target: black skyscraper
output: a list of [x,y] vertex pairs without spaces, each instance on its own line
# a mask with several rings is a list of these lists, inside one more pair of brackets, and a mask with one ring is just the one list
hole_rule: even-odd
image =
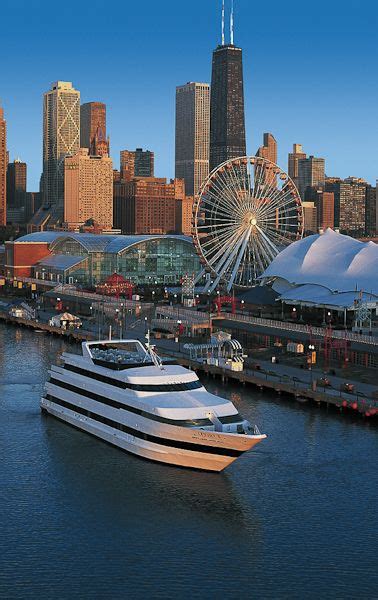
[[226,160],[237,157],[246,155],[244,103],[242,56],[242,50],[231,44],[218,46],[213,53],[210,110],[210,171]]

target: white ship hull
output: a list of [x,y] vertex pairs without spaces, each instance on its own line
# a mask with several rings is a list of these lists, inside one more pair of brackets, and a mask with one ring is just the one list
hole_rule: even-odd
[[[79,429],[103,440],[123,450],[147,459],[177,466],[210,471],[220,472],[232,463],[243,453],[251,448],[267,436],[261,435],[254,438],[247,436],[235,441],[241,442],[228,448],[224,446],[224,438],[230,434],[214,434],[222,452],[228,451],[234,455],[215,454],[218,445],[208,447],[208,453],[205,446],[198,451],[166,446],[166,437],[163,441],[165,445],[141,439],[130,434],[119,431],[111,427],[84,416],[79,415],[73,411],[60,407],[42,397],[41,408],[49,414]],[[179,433],[183,441],[197,444],[196,434],[203,433],[195,430],[190,436],[184,428],[174,427],[181,432],[176,432],[176,437]],[[211,432],[203,432],[206,436]],[[226,441],[230,446],[230,439]],[[239,447],[236,450],[235,445]]]

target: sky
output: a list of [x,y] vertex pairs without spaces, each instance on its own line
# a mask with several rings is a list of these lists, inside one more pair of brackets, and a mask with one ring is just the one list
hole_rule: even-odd
[[[28,163],[28,191],[37,190],[42,166],[42,95],[55,80],[71,81],[81,93],[81,102],[102,101],[107,105],[107,125],[114,168],[119,168],[119,150],[141,147],[155,151],[155,175],[163,177],[174,177],[174,133],[175,87],[190,81],[210,82],[212,51],[220,41],[220,18],[221,0],[90,0],[67,0],[57,3],[44,0],[1,0],[0,104],[4,107],[8,130],[8,146],[11,160],[18,157]],[[319,0],[315,2],[271,0],[260,2],[249,0],[235,0],[235,44],[243,48],[246,118],[247,150],[252,155],[261,144],[263,132],[272,132],[278,143],[278,164],[287,170],[287,155],[294,143],[302,143],[306,153],[325,158],[327,175],[363,177],[373,184],[378,176],[378,49],[377,44],[378,6],[368,0]]]

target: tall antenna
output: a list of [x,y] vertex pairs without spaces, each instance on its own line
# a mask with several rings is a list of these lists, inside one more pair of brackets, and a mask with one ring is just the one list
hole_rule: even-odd
[[226,45],[225,44],[225,2],[226,1],[222,0],[222,46]]
[[230,44],[233,45],[234,43],[234,0],[231,0],[231,5],[230,24]]

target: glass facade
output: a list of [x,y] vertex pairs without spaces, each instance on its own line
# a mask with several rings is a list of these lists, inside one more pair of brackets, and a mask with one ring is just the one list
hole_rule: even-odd
[[[53,269],[42,261],[33,269],[41,278],[42,269],[48,279],[52,278],[63,283],[75,283],[87,287],[91,287],[103,282],[106,278],[116,272],[138,285],[156,284],[161,285],[178,285],[183,275],[197,273],[200,269],[199,258],[191,241],[178,236],[164,236],[133,242],[130,238],[123,248],[118,247],[118,251],[97,248],[93,245],[89,246],[84,242],[73,237],[63,237],[56,240],[52,245],[50,249],[54,256],[62,255],[61,270],[56,263]],[[71,266],[65,266],[63,256],[82,257],[86,260]]]

